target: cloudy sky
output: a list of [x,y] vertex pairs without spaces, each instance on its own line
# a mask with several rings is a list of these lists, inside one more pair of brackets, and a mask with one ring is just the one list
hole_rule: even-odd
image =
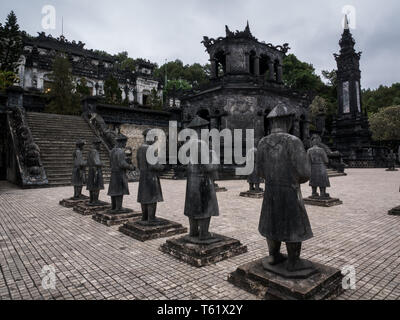
[[[206,63],[208,58],[204,48],[201,43],[203,36],[215,37],[224,36],[226,23],[232,30],[243,30],[248,19],[251,31],[261,41],[270,42],[276,45],[288,42],[291,48],[290,52],[295,54],[302,60],[313,64],[319,74],[321,70],[330,70],[336,67],[332,54],[339,50],[338,43],[342,30],[343,7],[347,5],[353,6],[355,10],[350,16],[356,28],[352,32],[357,43],[356,49],[363,52],[361,64],[363,88],[375,88],[380,85],[390,85],[395,82],[400,82],[400,64],[399,60],[400,44],[400,1],[396,0],[281,0],[277,1],[263,0],[116,0],[112,1],[72,0],[1,0],[0,21],[4,21],[8,12],[12,9],[16,12],[21,28],[34,35],[41,30],[58,37],[61,33],[62,16],[64,20],[64,34],[67,39],[85,42],[87,48],[105,50],[112,54],[127,50],[131,57],[142,57],[161,64],[168,60],[180,59],[186,64],[195,62]],[[42,8],[46,5],[53,5],[56,10],[56,30],[42,30]]]

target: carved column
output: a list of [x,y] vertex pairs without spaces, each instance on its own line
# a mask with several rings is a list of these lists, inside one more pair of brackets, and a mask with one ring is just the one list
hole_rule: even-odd
[[260,58],[259,56],[255,56],[254,63],[254,74],[257,76],[261,75],[260,74]]
[[278,83],[282,83],[283,77],[283,69],[281,64],[278,64],[277,69],[277,81]]
[[211,79],[213,79],[217,77],[217,66],[216,61],[213,57],[211,60],[210,58],[211,68]]
[[268,64],[268,69],[269,71],[268,76],[268,80],[269,80],[273,81],[274,79],[274,63],[271,61],[269,61]]

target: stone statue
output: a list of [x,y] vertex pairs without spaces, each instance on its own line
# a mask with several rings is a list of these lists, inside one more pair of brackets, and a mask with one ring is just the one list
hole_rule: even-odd
[[103,204],[102,202],[99,202],[99,196],[100,190],[104,189],[103,173],[102,170],[103,164],[101,161],[99,152],[101,145],[101,141],[98,137],[93,140],[93,148],[89,151],[87,159],[88,165],[88,171],[87,190],[89,190],[90,198],[89,205],[93,206]]
[[328,156],[323,148],[319,147],[319,143],[321,142],[321,138],[317,135],[314,135],[311,140],[312,147],[308,150],[307,154],[309,159],[311,163],[311,173],[310,184],[309,184],[312,188],[312,198],[319,198],[319,195],[317,191],[318,186],[320,189],[320,194],[321,198],[329,198],[330,196],[326,192],[326,188],[330,187],[330,183],[326,167],[329,162]]
[[[190,230],[189,237],[199,240],[200,242],[210,240],[212,237],[209,231],[209,227],[212,216],[219,216],[219,210],[214,183],[214,174],[218,169],[218,165],[212,164],[210,160],[210,164],[197,164],[189,163],[187,167],[187,183],[184,214],[189,218]],[[208,129],[209,122],[197,116],[196,116],[187,127],[197,131],[198,137],[200,137],[201,129]],[[191,140],[192,143],[198,143],[199,160],[200,159],[201,145],[206,144],[207,146],[204,150],[209,148],[207,141],[195,140]],[[210,155],[215,154],[211,150]]]
[[139,185],[137,201],[141,203],[142,211],[142,222],[153,224],[157,223],[156,215],[157,203],[159,202],[163,202],[163,198],[159,176],[158,177],[159,172],[163,170],[163,166],[158,164],[152,165],[148,163],[146,156],[149,146],[156,141],[150,143],[146,142],[147,133],[148,133],[150,129],[143,130],[144,142],[139,148],[137,152],[137,164],[140,171]]
[[388,171],[394,171],[396,170],[395,166],[396,160],[396,154],[392,151],[394,150],[390,150],[390,152],[387,157],[388,169]]
[[87,165],[86,161],[84,161],[82,152],[85,142],[80,138],[76,143],[76,149],[73,154],[73,166],[74,164],[72,175],[72,184],[74,187],[74,195],[73,200],[78,200],[84,198],[82,194],[82,189],[86,182],[85,169]]
[[[263,267],[267,270],[278,267],[284,274],[295,275],[301,271],[303,276],[315,272],[313,265],[308,261],[300,259],[302,242],[312,238],[313,234],[301,194],[300,184],[308,182],[311,172],[310,163],[303,145],[300,139],[288,133],[293,125],[294,111],[282,104],[278,104],[267,117],[270,123],[271,134],[260,141],[258,148],[258,168],[260,176],[266,180],[264,198],[259,225],[259,231],[262,236],[266,237],[270,255],[263,262]],[[286,242],[288,257],[280,253],[281,242]]]
[[259,175],[257,167],[257,155],[258,151],[256,147],[255,147],[249,151],[253,153],[251,155],[254,160],[254,168],[252,173],[248,176],[247,181],[248,182],[250,187],[249,191],[252,192],[260,192],[264,191],[260,188],[260,182],[261,184],[262,180]]
[[135,170],[134,166],[127,163],[124,150],[127,142],[127,137],[121,134],[116,137],[117,144],[112,150],[110,154],[111,172],[111,177],[108,191],[108,195],[111,196],[112,202],[112,207],[110,213],[116,214],[123,213],[127,213],[132,211],[130,210],[122,208],[123,198],[124,195],[129,195],[128,179],[126,172],[128,170]]

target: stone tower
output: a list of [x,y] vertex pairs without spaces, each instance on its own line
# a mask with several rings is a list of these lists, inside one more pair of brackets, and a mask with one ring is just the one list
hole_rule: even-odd
[[364,167],[371,166],[373,161],[371,150],[371,135],[366,110],[363,110],[361,95],[361,87],[360,83],[361,77],[361,73],[359,63],[361,56],[361,52],[356,52],[354,48],[355,42],[350,31],[347,17],[346,15],[344,30],[339,44],[341,48],[339,54],[334,54],[337,64],[338,107],[337,116],[333,124],[332,136],[334,148],[341,152],[345,161],[352,167]]

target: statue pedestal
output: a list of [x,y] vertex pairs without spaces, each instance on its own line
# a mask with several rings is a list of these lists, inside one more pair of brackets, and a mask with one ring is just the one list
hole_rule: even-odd
[[142,217],[142,213],[134,212],[133,210],[129,209],[124,209],[124,211],[120,213],[110,213],[108,208],[107,210],[101,211],[96,212],[92,217],[94,220],[105,225],[110,227],[111,226],[123,224],[137,219]]
[[228,276],[228,281],[238,287],[267,300],[320,300],[332,298],[339,295],[342,291],[342,276],[340,270],[313,262],[316,272],[304,279],[298,279],[288,278],[278,274],[264,269],[262,263],[263,258],[240,266],[235,271]]
[[167,237],[179,234],[187,233],[187,229],[180,224],[175,222],[160,218],[157,218],[155,222],[151,223],[142,221],[138,221],[128,222],[119,228],[119,231],[135,239],[143,242],[154,239]]
[[337,198],[333,198],[309,197],[310,198],[305,198],[303,199],[305,204],[308,205],[319,206],[326,207],[330,207],[340,205],[344,203],[339,199]]
[[73,211],[85,216],[92,215],[94,215],[96,212],[103,211],[111,209],[111,204],[104,202],[100,201],[98,204],[94,205],[90,205],[88,200],[80,203],[75,206],[74,205]]
[[168,240],[160,246],[160,250],[171,255],[176,258],[196,267],[200,267],[207,266],[240,254],[247,252],[247,246],[242,245],[239,240],[212,233],[212,238],[206,241],[202,242],[195,238],[188,236]]
[[219,185],[215,184],[215,191],[218,192],[226,192],[228,191],[227,188],[218,186]]
[[398,171],[398,169],[386,169],[386,171],[391,172]]
[[400,216],[400,206],[394,208],[388,212],[389,215],[393,215]]
[[242,197],[254,198],[258,199],[263,198],[264,194],[264,192],[262,191],[248,191],[244,192],[241,192],[240,195]]
[[89,200],[89,197],[85,196],[82,195],[79,199],[67,198],[69,199],[64,199],[59,202],[60,205],[69,208],[73,208],[77,205],[83,203],[88,200]]

